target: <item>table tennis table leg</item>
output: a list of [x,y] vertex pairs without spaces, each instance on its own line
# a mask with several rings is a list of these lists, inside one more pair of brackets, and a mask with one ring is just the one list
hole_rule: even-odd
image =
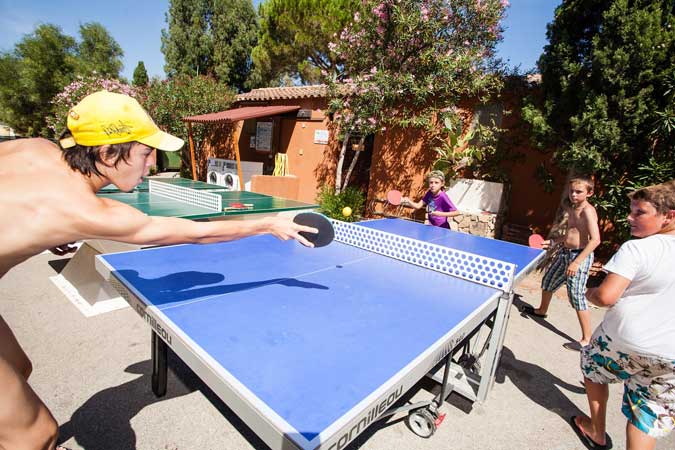
[[445,357],[443,378],[441,386],[441,391],[439,395],[439,398],[435,399],[436,406],[440,408],[453,389],[453,385],[448,384],[449,377],[452,360],[452,351]]
[[477,402],[484,402],[494,382],[504,340],[509,316],[509,312],[513,299],[513,292],[505,292],[500,297],[492,331],[489,340],[488,352],[484,367],[481,372],[481,378],[477,395]]
[[166,394],[167,384],[167,344],[152,330],[152,390],[157,397],[161,397]]

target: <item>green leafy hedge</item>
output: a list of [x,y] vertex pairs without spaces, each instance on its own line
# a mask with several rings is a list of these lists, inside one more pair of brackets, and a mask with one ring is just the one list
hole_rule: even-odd
[[[329,186],[323,186],[317,198],[317,200],[320,205],[320,212],[329,217],[348,222],[352,222],[360,220],[363,215],[363,211],[365,203],[365,193],[354,187],[349,187],[338,194],[335,193],[333,188]],[[343,216],[343,210],[346,206],[352,209],[352,214],[349,216]]]

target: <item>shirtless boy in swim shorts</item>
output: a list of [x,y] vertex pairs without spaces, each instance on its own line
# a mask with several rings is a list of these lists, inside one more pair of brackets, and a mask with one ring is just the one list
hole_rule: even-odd
[[567,229],[564,236],[550,240],[544,242],[544,248],[548,248],[557,243],[561,242],[564,246],[546,272],[542,280],[542,293],[540,306],[536,309],[528,305],[521,307],[522,312],[536,317],[545,318],[554,292],[566,282],[568,297],[577,314],[582,333],[581,339],[577,342],[566,343],[563,347],[573,350],[579,351],[581,347],[589,344],[592,332],[588,304],[585,297],[586,285],[593,260],[593,252],[600,243],[600,235],[596,210],[587,200],[593,193],[594,188],[592,179],[585,177],[575,177],[570,180],[568,187],[568,194],[569,204],[565,205],[568,221]]

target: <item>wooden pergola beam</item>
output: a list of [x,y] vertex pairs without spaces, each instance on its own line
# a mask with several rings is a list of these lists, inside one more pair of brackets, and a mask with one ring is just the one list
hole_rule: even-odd
[[188,136],[190,152],[192,175],[194,181],[197,181],[197,177],[195,159],[195,151],[194,144],[192,127],[191,122],[187,122],[188,130]]

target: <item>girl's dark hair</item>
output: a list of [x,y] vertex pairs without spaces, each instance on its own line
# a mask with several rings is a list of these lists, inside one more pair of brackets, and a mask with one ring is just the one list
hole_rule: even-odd
[[[72,170],[78,171],[87,176],[94,174],[102,176],[96,166],[96,162],[107,165],[103,160],[101,153],[102,146],[85,146],[77,144],[74,147],[66,148],[61,147],[63,154],[63,158]],[[136,141],[117,144],[112,144],[107,147],[105,154],[106,159],[114,158],[113,167],[116,167],[122,161],[127,162],[131,148]],[[60,139],[71,136],[68,130],[61,135]]]

